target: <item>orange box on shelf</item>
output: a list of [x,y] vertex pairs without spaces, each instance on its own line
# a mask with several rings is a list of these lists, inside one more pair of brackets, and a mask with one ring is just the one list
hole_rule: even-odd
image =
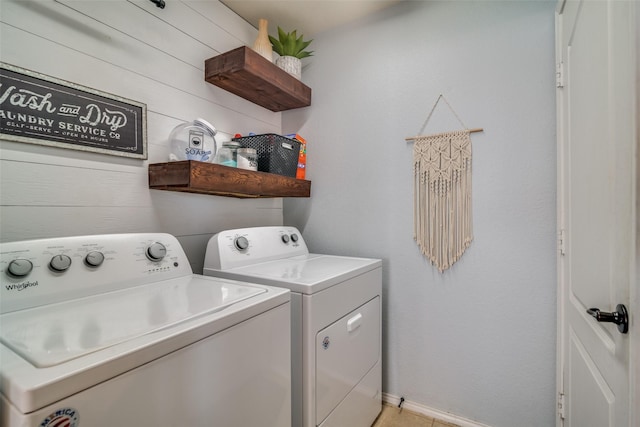
[[288,134],[287,136],[300,142],[300,149],[297,168],[296,177],[298,179],[305,179],[306,173],[306,139],[296,133],[297,134]]

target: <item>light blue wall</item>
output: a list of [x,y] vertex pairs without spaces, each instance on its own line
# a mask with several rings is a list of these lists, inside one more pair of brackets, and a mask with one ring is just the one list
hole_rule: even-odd
[[[313,252],[376,257],[384,259],[384,319],[383,323],[384,391],[412,402],[497,427],[550,426],[555,424],[556,251],[555,224],[556,170],[555,153],[554,2],[535,1],[421,2],[409,1],[342,28],[316,36],[312,46],[316,53],[303,71],[303,79],[313,90],[312,107],[283,113],[283,132],[300,132],[308,141],[308,178],[313,182],[311,199],[286,199],[284,203],[284,224],[299,226]],[[485,132],[473,134],[473,200],[475,240],[454,268],[441,274],[422,256],[413,239],[412,145],[403,138],[416,135],[437,98],[442,92],[468,127],[483,127]],[[455,118],[441,101],[425,133],[458,128]]]

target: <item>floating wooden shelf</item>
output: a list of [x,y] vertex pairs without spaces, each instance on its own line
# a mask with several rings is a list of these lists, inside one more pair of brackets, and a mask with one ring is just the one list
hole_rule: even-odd
[[205,60],[205,80],[210,83],[275,112],[309,106],[311,102],[311,89],[303,83],[246,46],[243,46],[209,59]]
[[310,197],[310,181],[268,173],[234,168],[216,164],[194,161],[178,161],[164,163],[150,164],[148,169],[149,181],[149,187],[153,189],[247,198],[270,197]]

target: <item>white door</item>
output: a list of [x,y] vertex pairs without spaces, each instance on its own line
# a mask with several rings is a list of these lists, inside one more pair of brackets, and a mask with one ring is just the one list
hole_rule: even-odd
[[[557,12],[558,106],[558,172],[560,247],[558,270],[559,277],[558,378],[559,409],[557,426],[588,427],[638,427],[635,390],[639,377],[637,371],[638,325],[631,324],[627,333],[620,332],[625,328],[607,321],[606,314],[616,312],[619,304],[626,306],[631,321],[637,309],[638,276],[635,256],[637,236],[636,223],[638,120],[637,102],[638,98],[636,59],[638,45],[636,29],[639,4],[632,0],[561,1]],[[596,318],[597,312],[590,308],[600,308],[600,322]]]

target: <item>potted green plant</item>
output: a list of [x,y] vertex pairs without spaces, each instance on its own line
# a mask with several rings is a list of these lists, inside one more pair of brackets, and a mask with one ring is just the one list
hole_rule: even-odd
[[278,38],[271,36],[268,37],[274,50],[279,56],[275,63],[282,69],[301,80],[301,59],[313,55],[313,51],[309,51],[305,50],[313,40],[303,41],[303,35],[297,36],[296,30],[286,34],[278,25]]

